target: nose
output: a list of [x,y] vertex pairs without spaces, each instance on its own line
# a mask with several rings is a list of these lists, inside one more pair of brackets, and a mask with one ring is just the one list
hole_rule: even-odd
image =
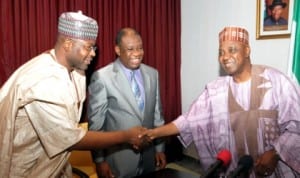
[[90,52],[90,56],[95,57],[96,55],[96,50],[93,48]]
[[143,50],[141,49],[134,49],[133,51],[133,55],[136,56],[141,56],[143,54]]
[[230,53],[226,52],[222,52],[224,53],[219,57],[221,61],[222,60],[223,61],[229,59],[230,57]]

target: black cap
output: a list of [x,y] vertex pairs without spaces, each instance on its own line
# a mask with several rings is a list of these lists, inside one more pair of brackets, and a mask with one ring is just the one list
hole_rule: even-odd
[[275,6],[280,5],[283,7],[281,8],[285,8],[286,7],[286,3],[284,2],[281,1],[283,0],[273,0],[272,4],[271,5],[270,4],[268,8],[272,10]]

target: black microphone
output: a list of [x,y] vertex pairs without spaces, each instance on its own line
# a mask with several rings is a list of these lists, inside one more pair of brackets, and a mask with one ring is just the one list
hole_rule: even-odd
[[231,160],[231,153],[227,150],[223,150],[219,152],[217,156],[217,161],[211,165],[210,166],[206,172],[201,178],[207,178],[218,177],[219,172],[220,168],[228,166]]
[[239,159],[237,168],[230,172],[229,176],[227,177],[230,178],[237,178],[239,177],[241,173],[245,173],[248,174],[248,172],[253,166],[253,158],[249,155],[245,155],[243,156]]

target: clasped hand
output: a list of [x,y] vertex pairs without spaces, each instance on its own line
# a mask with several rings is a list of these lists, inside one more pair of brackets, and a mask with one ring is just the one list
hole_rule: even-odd
[[132,145],[132,146],[135,150],[140,151],[145,148],[151,145],[153,138],[152,138],[147,134],[152,131],[150,130],[152,129],[148,129],[140,126],[138,126],[127,130],[127,133],[128,143]]

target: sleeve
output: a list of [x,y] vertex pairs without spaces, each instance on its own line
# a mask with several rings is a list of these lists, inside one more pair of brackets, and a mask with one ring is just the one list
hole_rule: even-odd
[[191,105],[188,111],[180,116],[175,120],[173,122],[178,129],[180,134],[178,138],[185,147],[189,146],[194,140],[195,138],[198,139],[203,138],[201,137],[205,137],[197,134],[199,134],[197,130],[201,128],[203,130],[205,130],[207,121],[207,118],[210,118],[211,108],[210,99],[207,87],[202,93]]
[[173,124],[178,128],[180,135],[179,134],[178,138],[183,145],[185,147],[189,147],[187,146],[191,144],[193,140],[192,136],[192,132],[190,130],[189,125],[186,118],[186,114],[184,114],[180,116],[175,120],[174,119]]
[[280,87],[277,87],[276,90],[278,101],[278,121],[281,134],[278,139],[275,143],[274,146],[276,150],[280,156],[282,160],[295,170],[300,173],[300,157],[298,156],[300,151],[300,94],[300,90],[299,85],[292,82],[285,78],[281,78]]
[[[108,100],[107,99],[107,93],[105,87],[104,82],[102,82],[101,78],[98,73],[94,73],[91,78],[91,80],[90,84],[88,88],[89,95],[88,100],[88,105],[87,112],[88,116],[89,130],[99,131],[103,130],[103,126],[106,118],[107,104]],[[101,150],[96,150],[92,152],[94,162],[99,163],[103,161],[104,159],[104,150],[100,149]]]
[[[65,82],[53,77],[50,77],[39,82],[27,90],[25,96],[24,101],[32,101],[27,103],[24,107],[40,140],[48,155],[52,157],[62,152],[82,139],[82,138],[86,133],[86,131],[78,126],[78,122],[81,114],[78,109],[78,106],[71,95]],[[57,86],[50,89],[49,91],[49,86]]]
[[[160,95],[160,90],[159,81],[158,72],[156,72],[157,79],[156,96],[156,101],[154,117],[154,127],[158,127],[164,125],[165,121],[162,112],[162,107]],[[165,144],[161,139],[157,139],[156,141],[157,143],[155,147],[156,152],[164,152],[165,148]]]

